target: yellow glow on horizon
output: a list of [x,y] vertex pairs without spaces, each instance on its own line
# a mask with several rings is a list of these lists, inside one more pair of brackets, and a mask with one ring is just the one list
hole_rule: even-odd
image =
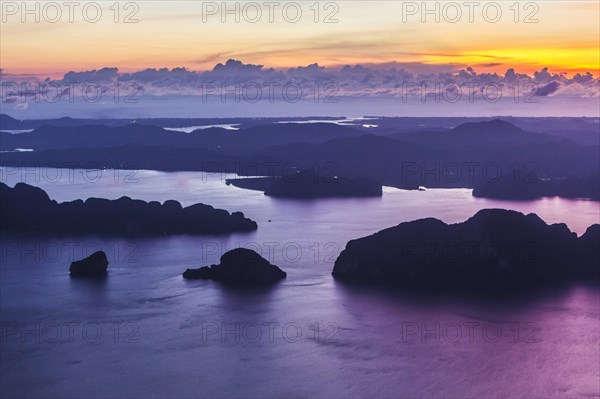
[[[71,70],[76,71],[115,67],[124,72],[153,68],[186,67],[191,70],[208,70],[218,63],[231,58],[275,68],[303,66],[314,63],[324,66],[333,66],[393,62],[455,67],[471,66],[478,70],[502,73],[512,67],[518,72],[530,73],[547,66],[551,72],[581,73],[589,71],[597,76],[600,71],[600,1],[539,1],[538,24],[514,23],[509,12],[500,23],[490,24],[479,20],[474,23],[421,23],[417,17],[404,24],[401,17],[401,1],[339,1],[339,24],[314,23],[310,18],[297,24],[277,22],[273,24],[223,23],[213,17],[210,23],[202,23],[201,2],[140,2],[139,23],[131,24],[115,23],[109,18],[95,24],[59,22],[55,24],[44,23],[22,24],[16,18],[0,25],[0,67],[7,73],[59,77]],[[107,9],[113,2],[102,3],[107,16],[113,15]]]
[[600,70],[600,50],[596,48],[511,48],[509,49],[493,49],[481,51],[473,51],[461,52],[448,56],[433,55],[424,57],[424,62],[436,64],[457,63],[471,65],[502,64],[503,66],[518,65],[517,69],[529,72],[548,66],[553,72],[561,72],[580,73],[589,71],[597,75]]

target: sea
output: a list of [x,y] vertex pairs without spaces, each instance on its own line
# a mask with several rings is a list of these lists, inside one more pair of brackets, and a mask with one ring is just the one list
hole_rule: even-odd
[[[0,181],[11,186],[21,181],[42,188],[58,202],[97,197],[114,199],[124,196],[161,202],[172,198],[186,206],[200,202],[231,211],[241,211],[259,224],[255,232],[222,236],[176,236],[145,238],[113,238],[90,236],[26,238],[3,234],[0,241],[0,396],[4,398],[170,397],[251,398],[261,397],[398,398],[596,398],[600,396],[600,293],[598,287],[576,284],[513,296],[483,299],[457,294],[420,294],[340,283],[330,276],[336,258],[349,241],[404,222],[431,216],[449,223],[463,222],[483,208],[502,208],[537,214],[548,223],[564,223],[579,235],[600,219],[599,202],[554,198],[525,201],[502,201],[472,197],[470,189],[435,189],[408,191],[385,187],[382,197],[305,200],[279,199],[225,184],[233,176],[215,173],[1,167]],[[287,272],[287,279],[269,289],[240,289],[209,281],[188,281],[181,278],[184,270],[217,263],[223,253],[237,247],[251,248]],[[106,251],[109,261],[109,276],[100,282],[69,278],[69,264],[98,250]]]

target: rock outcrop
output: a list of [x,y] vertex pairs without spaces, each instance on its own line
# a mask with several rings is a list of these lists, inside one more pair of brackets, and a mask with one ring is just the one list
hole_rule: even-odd
[[84,259],[72,262],[70,266],[70,274],[74,277],[89,277],[98,278],[105,277],[107,273],[107,268],[109,263],[105,252],[101,251],[98,251]]
[[123,197],[116,200],[93,198],[60,203],[50,199],[42,189],[18,182],[13,189],[0,182],[0,231],[22,233],[44,233],[64,235],[96,234],[114,236],[148,236],[186,234],[222,234],[257,230],[257,224],[239,212],[232,213],[203,204],[196,204],[184,208],[178,201],[170,200],[161,204],[155,201],[149,202]]
[[220,264],[203,267],[196,269],[188,269],[183,273],[183,277],[187,279],[210,279],[232,284],[252,286],[257,285],[267,285],[275,283],[286,278],[286,273],[276,266],[271,264],[254,251],[243,248],[238,248],[227,252],[220,257]]
[[527,288],[577,279],[599,282],[600,225],[591,226],[580,238],[563,224],[548,225],[535,214],[526,215],[514,211],[489,209],[481,211],[463,223],[450,224],[431,218],[403,223],[370,236],[349,242],[336,261],[332,274],[336,279],[364,283],[388,284],[410,288],[427,289],[471,289],[478,290],[497,289],[501,290],[512,287],[523,287]]
[[284,198],[304,199],[331,198],[372,197],[382,197],[383,188],[381,184],[373,180],[365,178],[351,178],[339,176],[326,176],[320,175],[313,170],[303,170],[277,177],[243,178],[231,179],[227,180],[227,184],[231,184],[237,187],[262,191],[268,196]]

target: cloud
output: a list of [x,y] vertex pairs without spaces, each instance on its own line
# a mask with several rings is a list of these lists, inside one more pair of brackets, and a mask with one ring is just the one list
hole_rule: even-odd
[[[229,91],[245,91],[249,87],[276,85],[281,87],[292,85],[304,88],[335,86],[337,97],[401,97],[406,95],[408,88],[417,88],[423,92],[431,92],[443,88],[449,94],[459,93],[469,95],[499,89],[510,96],[518,87],[520,93],[529,93],[541,97],[562,95],[582,98],[599,97],[600,80],[589,72],[569,77],[565,74],[556,74],[544,68],[531,75],[516,72],[512,67],[504,75],[495,73],[479,73],[472,67],[459,68],[455,65],[446,65],[428,69],[426,64],[412,63],[390,63],[323,67],[316,63],[285,69],[268,68],[260,64],[246,64],[238,60],[230,59],[223,63],[218,63],[208,71],[194,71],[183,67],[171,68],[151,68],[129,73],[120,73],[117,68],[103,68],[96,70],[65,73],[63,80],[39,80],[40,89],[29,85],[25,89],[15,90],[17,78],[0,71],[1,82],[12,81],[12,91],[5,100],[15,97],[27,97],[30,90],[45,91],[44,85],[71,84],[93,84],[105,92],[113,91],[115,83],[135,87],[138,96],[187,95],[205,95],[208,86],[225,88]],[[315,91],[305,90],[307,96]],[[77,86],[72,89],[77,94]]]
[[86,71],[82,72],[75,72],[71,71],[65,74],[62,81],[73,83],[104,83],[113,81],[117,77],[118,73],[118,69],[113,67],[113,68],[106,67],[99,70]]
[[560,83],[555,81],[553,81],[549,83],[536,89],[535,93],[533,94],[536,96],[547,96],[552,94],[556,92],[560,87]]

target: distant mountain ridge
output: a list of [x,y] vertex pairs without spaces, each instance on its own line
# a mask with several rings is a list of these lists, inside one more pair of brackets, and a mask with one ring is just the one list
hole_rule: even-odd
[[[34,149],[34,152],[7,152],[0,154],[0,163],[6,165],[38,165],[59,164],[64,167],[78,167],[90,163],[107,167],[132,164],[138,169],[177,170],[233,172],[237,169],[241,175],[280,176],[289,164],[301,171],[325,166],[331,175],[347,178],[367,178],[389,186],[412,189],[422,186],[433,188],[480,188],[498,176],[511,184],[491,187],[477,191],[478,195],[491,195],[498,198],[518,198],[524,191],[510,182],[519,176],[518,170],[526,169],[542,180],[580,179],[568,181],[570,188],[563,190],[526,190],[532,193],[567,195],[588,192],[579,188],[592,172],[598,170],[600,146],[584,141],[574,141],[561,136],[528,131],[503,120],[492,120],[462,123],[452,129],[395,129],[389,126],[382,130],[345,126],[329,123],[273,123],[248,127],[233,131],[217,128],[202,129],[187,133],[166,130],[158,126],[138,124],[114,127],[98,125],[79,127],[42,126],[29,133],[16,134],[0,133],[0,151],[12,151],[16,148]],[[246,165],[253,165],[252,171],[244,171]],[[275,169],[268,166],[269,162],[275,164]],[[70,160],[75,166],[68,166]]]
[[188,133],[167,130],[157,126],[134,123],[129,125],[117,126],[92,125],[80,126],[41,126],[28,133],[14,134],[0,132],[0,150],[9,151],[15,148],[30,148],[36,151],[76,148],[108,148],[131,144],[177,148],[200,148],[232,154],[245,154],[258,149],[273,145],[300,142],[318,143],[340,137],[359,135],[361,132],[350,127],[324,123],[306,124],[273,124],[232,131],[216,127],[198,130]]
[[520,133],[524,133],[526,131],[511,123],[500,119],[494,119],[490,121],[472,122],[467,122],[458,126],[452,130],[456,133],[472,133],[476,134],[480,133],[493,134]]

